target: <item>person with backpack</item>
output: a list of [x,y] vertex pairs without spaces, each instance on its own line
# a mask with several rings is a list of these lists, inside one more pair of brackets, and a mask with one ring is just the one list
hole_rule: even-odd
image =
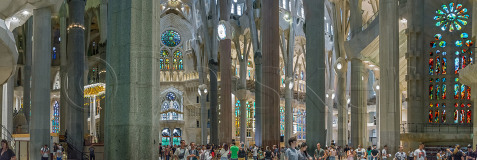
[[452,160],[464,160],[465,155],[460,149],[460,145],[456,145],[456,147],[453,152]]
[[231,146],[230,151],[231,157],[230,155],[231,160],[238,160],[238,154],[239,148],[237,146],[232,143]]
[[326,156],[327,156],[325,151],[321,148],[321,144],[319,143],[317,143],[317,149],[315,149],[314,156],[315,160],[325,160]]
[[228,156],[230,153],[230,151],[227,144],[224,144],[222,148],[219,153],[220,153],[221,157],[220,156],[220,160],[228,160]]
[[44,160],[48,160],[49,158],[50,151],[47,145],[46,144],[41,148],[41,152],[42,158],[40,159]]
[[177,160],[187,160],[189,157],[189,152],[187,148],[186,149],[186,144],[185,140],[181,140],[180,142],[181,146],[175,150],[174,156],[176,159]]
[[246,156],[247,156],[246,149],[243,143],[242,142],[238,152],[238,159],[241,160],[245,160]]

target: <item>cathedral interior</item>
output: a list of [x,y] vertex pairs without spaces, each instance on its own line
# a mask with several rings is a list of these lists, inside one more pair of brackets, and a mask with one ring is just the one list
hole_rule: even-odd
[[313,151],[316,143],[357,146],[388,146],[390,152],[396,152],[401,144],[405,151],[416,149],[422,142],[431,153],[437,148],[458,144],[477,144],[477,124],[472,121],[477,115],[472,113],[477,94],[471,94],[471,88],[477,87],[477,65],[473,65],[477,25],[472,22],[477,16],[477,1],[472,0],[56,0],[0,0],[0,90],[2,138],[8,141],[18,159],[40,159],[39,149],[46,144],[51,148],[54,143],[66,144],[69,159],[82,159],[90,146],[95,146],[97,159],[158,159],[158,146],[179,145],[181,140],[203,144],[243,143],[247,146],[288,146],[288,139],[295,136],[299,142],[307,142]]

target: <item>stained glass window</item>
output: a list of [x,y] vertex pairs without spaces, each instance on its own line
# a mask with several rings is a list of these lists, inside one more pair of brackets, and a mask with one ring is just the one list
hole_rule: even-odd
[[432,123],[433,119],[433,111],[431,110],[429,110],[429,123]]
[[434,60],[435,59],[431,58],[429,60],[429,75],[433,75],[434,73]]
[[460,112],[459,123],[464,123],[465,119],[465,114],[464,110],[461,110]]
[[[443,100],[446,99],[446,84],[443,84],[442,87],[442,98]],[[444,107],[445,107],[445,106],[444,105]]]
[[440,61],[440,57],[438,55],[436,58],[436,70],[435,71],[436,75],[439,75],[440,73],[441,65]]
[[54,110],[53,114],[52,125],[52,133],[59,133],[59,122],[60,116],[59,105],[58,101],[55,101],[55,102],[53,106],[53,110]]
[[467,123],[471,123],[471,118],[472,120],[471,116],[472,118],[472,111],[471,110],[467,110]]
[[468,48],[469,47],[473,46],[473,41],[471,40],[466,40],[465,44]]
[[434,92],[434,86],[431,84],[429,87],[429,99],[431,99],[432,100],[434,96],[433,94]]
[[441,48],[445,48],[447,43],[445,42],[447,41],[441,41],[440,43],[439,41],[439,45]]
[[463,43],[461,40],[457,40],[455,43],[456,47],[462,47]]
[[466,90],[467,94],[467,100],[470,100],[471,96],[471,87],[469,86],[467,86],[467,92]]
[[464,84],[462,84],[461,89],[461,99],[465,99],[465,95],[466,89],[465,91],[466,87]]
[[454,87],[454,99],[458,99],[459,97],[460,92],[459,88],[459,84],[455,84]]
[[438,85],[435,86],[436,90],[436,99],[439,100],[440,98],[440,86]]
[[447,67],[447,59],[444,57],[442,57],[442,74],[447,74],[446,69],[447,69],[446,65]]
[[441,9],[436,10],[436,14],[438,14],[433,19],[437,21],[435,25],[441,29],[442,31],[446,31],[447,29],[450,33],[456,30],[461,30],[463,26],[467,25],[467,21],[466,21],[469,17],[467,13],[467,8],[463,8],[462,4],[449,3],[449,5],[445,4],[441,6]]
[[468,34],[466,33],[461,33],[460,37],[463,39],[467,39],[468,38]]
[[455,72],[453,73],[458,74],[459,72],[459,67],[460,69],[459,64],[459,57],[456,57],[454,62],[455,64]]
[[435,123],[439,123],[439,112],[440,114],[439,110],[436,110],[435,113],[434,117],[434,121]]
[[168,31],[163,32],[161,38],[163,44],[169,47],[174,47],[178,45],[181,41],[181,39],[180,34],[175,31],[171,30],[166,30]]
[[454,112],[454,123],[458,123],[459,117],[459,112],[460,111],[456,110]]
[[446,110],[443,110],[442,112],[441,121],[442,123],[446,123]]

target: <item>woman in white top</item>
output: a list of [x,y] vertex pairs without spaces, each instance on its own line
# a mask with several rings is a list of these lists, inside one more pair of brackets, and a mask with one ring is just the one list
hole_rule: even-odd
[[207,147],[207,148],[204,146],[203,146],[201,151],[200,154],[200,160],[211,160],[212,158],[212,157],[209,150],[210,150],[210,146]]
[[220,152],[221,157],[220,160],[228,160],[228,155],[230,152],[230,151],[227,144],[224,144],[223,147]]
[[335,146],[331,146],[329,149],[329,154],[330,152],[329,156],[330,154],[329,159],[330,160],[335,160],[336,158],[337,153],[335,148],[333,147]]

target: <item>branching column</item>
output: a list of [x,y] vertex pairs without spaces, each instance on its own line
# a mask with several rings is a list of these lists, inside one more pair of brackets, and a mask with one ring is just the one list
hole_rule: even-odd
[[338,58],[336,63],[334,66],[336,74],[338,79],[337,84],[336,96],[338,99],[337,98],[338,116],[338,132],[337,145],[340,146],[344,146],[348,144],[348,107],[346,97],[346,82],[347,74],[346,76],[347,70],[347,62],[344,58],[340,57],[341,58]]

